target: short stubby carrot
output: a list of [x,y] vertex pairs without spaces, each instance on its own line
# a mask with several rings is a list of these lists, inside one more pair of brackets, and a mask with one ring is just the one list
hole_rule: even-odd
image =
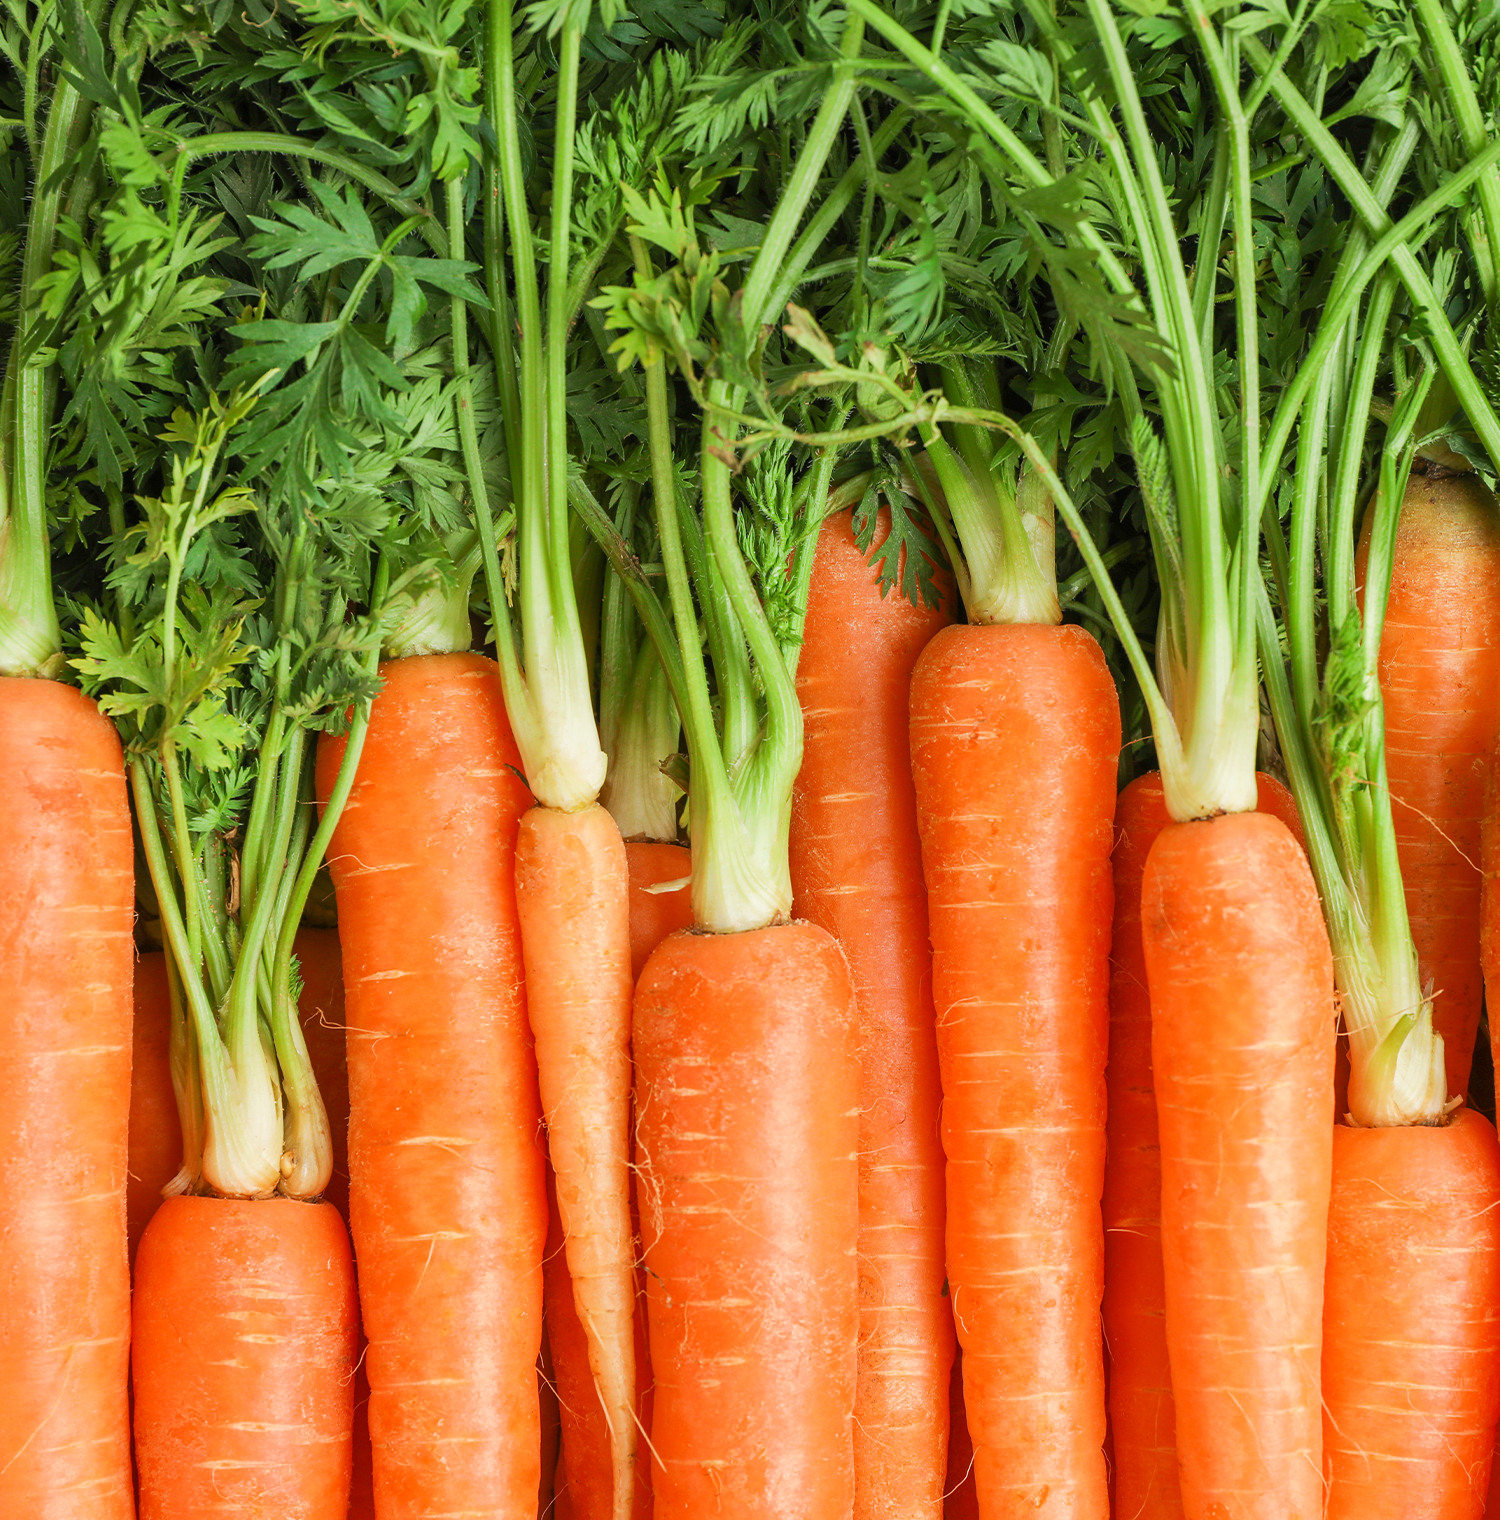
[[140,1486],[140,1520],[202,1520],[209,1515],[247,1520],[343,1520],[348,1511],[357,1307],[348,1231],[332,1205],[280,1199],[247,1201],[181,1196],[166,1200],[149,1223],[138,1252],[133,1310],[134,1431]]
[[566,1262],[598,1399],[607,1418],[613,1469],[611,1513],[624,1520],[632,1513],[637,1440],[634,1352],[635,1242],[630,1210],[630,1036],[632,993],[629,875],[624,842],[610,813],[597,803],[575,812],[537,806],[521,820],[516,859],[516,891],[532,1029]]
[[[376,1506],[383,1520],[458,1513],[509,1519],[531,1512],[539,1485],[539,1420],[536,1367],[541,1338],[541,1262],[547,1223],[540,1104],[524,1000],[513,861],[520,818],[529,805],[494,663],[475,654],[412,657],[386,663],[356,781],[330,849],[344,959],[350,1099],[350,1207],[367,1353]],[[319,791],[326,798],[343,746],[320,746]]]
[[121,747],[115,729],[79,691],[50,680],[0,677],[0,924],[0,1153],[11,1159],[0,1201],[0,1514],[34,1520],[128,1520],[132,1507],[128,1416],[129,1282],[126,1193],[133,979],[133,853]]
[[1167,1333],[1184,1513],[1188,1520],[1319,1520],[1323,1506],[1319,1364],[1333,1119],[1334,1002],[1332,960],[1317,893],[1304,854],[1287,825],[1265,813],[1245,813],[1170,826],[1153,843],[1143,873],[1141,923],[1152,1010],[1152,1061],[1161,1153],[1161,1224]]
[[641,976],[635,1003],[637,1158],[655,1400],[650,1436],[654,1452],[655,1520],[829,1520],[852,1513],[853,1425],[858,1331],[857,1238],[858,1067],[854,999],[844,954],[826,932],[811,924],[794,923],[731,934],[674,933],[657,948]]
[[[855,1520],[934,1520],[942,1514],[953,1337],[951,1304],[944,1292],[944,1161],[939,1133],[941,1099],[931,981],[931,954],[907,731],[911,671],[925,643],[952,618],[946,607],[917,606],[896,592],[882,597],[878,575],[856,543],[850,510],[826,517],[817,546],[796,680],[804,717],[804,755],[793,796],[790,854],[795,916],[820,924],[838,939],[849,959],[858,1008],[861,1073],[860,1188],[860,1362],[855,1421]],[[883,542],[890,528],[883,509],[874,542]],[[851,675],[850,648],[858,649],[857,675]]]
[[1329,1473],[1327,1520],[1479,1520],[1483,1516],[1500,1405],[1500,1144],[1488,1119],[1466,1109],[1448,1126],[1365,1129],[1337,1125],[1333,1137],[1333,1186],[1329,1220],[1322,1376],[1325,1458]]
[[[1167,1350],[1160,1224],[1161,1165],[1151,1059],[1151,1014],[1141,930],[1141,887],[1148,853],[1158,834],[1171,825],[1159,772],[1133,780],[1118,796],[1113,867],[1115,895],[1111,958],[1107,1152],[1103,1206],[1105,1237],[1104,1331],[1110,1360],[1109,1397],[1116,1512],[1140,1520],[1175,1520],[1183,1514],[1175,1441],[1175,1418]],[[1274,815],[1300,837],[1300,823],[1290,792],[1272,776],[1257,776],[1259,810]]]
[[1096,640],[1078,626],[1015,625],[946,628],[929,643],[917,663],[911,689],[911,745],[930,917],[943,1096],[942,1134],[947,1160],[947,1259],[981,1511],[987,1520],[1048,1514],[1094,1520],[1106,1516],[1105,1400],[1100,1309],[1103,1286],[1102,1224],[1112,833],[1121,722],[1114,684]]
[[1433,1023],[1443,1038],[1449,1094],[1466,1095],[1483,994],[1478,944],[1482,877],[1478,864],[1488,762],[1500,733],[1500,506],[1476,476],[1413,476],[1403,497],[1379,665],[1385,724],[1385,757],[1408,914],[1422,977],[1433,984]]
[[181,1128],[170,1070],[171,1011],[166,957],[160,950],[143,953],[135,964],[133,1046],[128,1144],[127,1215],[131,1263],[147,1225],[162,1201],[162,1189],[178,1174],[183,1160]]
[[[650,953],[668,934],[692,925],[691,895],[688,884],[691,870],[691,854],[687,847],[669,842],[631,839],[625,844],[629,876],[629,906],[632,977],[637,980]],[[680,883],[668,891],[649,890]]]

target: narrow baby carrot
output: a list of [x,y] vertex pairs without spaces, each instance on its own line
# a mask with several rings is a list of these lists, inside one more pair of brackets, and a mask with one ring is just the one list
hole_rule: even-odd
[[[1155,838],[1171,824],[1159,772],[1133,780],[1118,796],[1113,867],[1115,902],[1111,957],[1107,1151],[1103,1207],[1105,1238],[1104,1332],[1110,1359],[1109,1396],[1116,1512],[1143,1520],[1179,1520],[1182,1508],[1175,1440],[1175,1418],[1167,1347],[1161,1237],[1161,1164],[1151,1058],[1151,1012],[1141,931],[1141,888],[1146,861]],[[1268,774],[1257,775],[1259,807],[1300,835],[1295,803],[1285,787]]]
[[[632,977],[637,980],[652,950],[671,933],[692,925],[691,897],[688,885],[692,859],[687,847],[670,842],[628,839],[625,846],[629,876],[629,907]],[[648,889],[672,884],[673,891],[653,891]]]
[[1104,1363],[1099,1318],[1104,1262],[1099,1200],[1103,1186],[1111,843],[1120,727],[1115,687],[1097,642],[1079,626],[1022,624],[946,628],[925,647],[911,681],[911,745],[931,922],[947,1175],[947,1270],[956,1326],[964,1354],[964,1393],[982,1514],[1021,1517],[1047,1501],[1072,1517],[1106,1515]]
[[133,1266],[140,1237],[162,1201],[162,1190],[178,1172],[183,1158],[181,1129],[171,1075],[169,1052],[172,1011],[170,1003],[166,955],[160,951],[141,953],[135,968],[128,1157],[127,1207],[130,1259]]
[[962,1384],[962,1352],[956,1349],[950,1384],[950,1432],[943,1509],[944,1520],[979,1520],[978,1495],[973,1473],[974,1454],[967,1423]]
[[[457,1512],[506,1517],[529,1512],[540,1484],[536,1365],[541,1337],[541,1262],[546,1225],[539,1099],[524,1009],[513,861],[520,818],[528,805],[493,663],[477,655],[452,653],[387,661],[355,783],[330,850],[344,956],[350,1093],[350,1205],[366,1336],[376,1503],[383,1520]],[[327,796],[342,748],[330,742],[319,749],[320,794]]]
[[166,1200],[149,1223],[140,1246],[133,1310],[134,1425],[142,1520],[198,1520],[213,1513],[306,1520],[341,1520],[348,1510],[357,1306],[347,1229],[332,1205],[288,1200],[252,1201],[180,1196]]
[[1378,1128],[1335,1127],[1322,1374],[1325,1458],[1329,1473],[1327,1520],[1478,1520],[1484,1513],[1500,1400],[1500,1144],[1488,1119],[1465,1109],[1449,1125]]
[[[850,510],[827,516],[819,533],[797,676],[805,727],[803,763],[794,789],[790,853],[795,915],[827,928],[848,955],[860,1019],[860,1342],[855,1418],[855,1520],[915,1520],[942,1515],[953,1336],[951,1303],[944,1293],[944,1160],[938,1128],[941,1103],[927,916],[908,734],[908,698],[912,669],[924,645],[952,619],[948,608],[915,605],[896,591],[883,597],[879,576],[857,544]],[[889,511],[883,508],[873,548],[889,534]],[[850,648],[858,650],[857,675],[851,673]]]
[[1484,991],[1478,946],[1481,905],[1480,830],[1490,756],[1500,735],[1500,509],[1490,491],[1473,475],[1413,476],[1406,489],[1397,528],[1389,600],[1380,645],[1379,678],[1385,713],[1385,755],[1402,876],[1421,977],[1433,983],[1433,1023],[1443,1039],[1449,1094],[1465,1095]]
[[0,812],[0,988],[5,1053],[0,1065],[0,1153],[15,1160],[0,1203],[0,1514],[39,1520],[126,1520],[132,1510],[127,1397],[130,1318],[126,1190],[131,1047],[133,865],[121,746],[113,727],[79,691],[51,679],[0,676],[0,770],[6,801]]

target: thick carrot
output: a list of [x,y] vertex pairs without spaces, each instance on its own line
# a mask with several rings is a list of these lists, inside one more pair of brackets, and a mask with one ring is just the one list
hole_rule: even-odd
[[637,1443],[634,1352],[635,1240],[629,1205],[631,945],[628,869],[625,848],[613,817],[597,803],[575,812],[537,806],[522,818],[516,856],[516,893],[527,982],[527,997],[567,1266],[579,1319],[588,1343],[588,1363],[608,1424],[612,1469],[612,1512],[620,1520],[631,1516]]
[[[625,844],[629,876],[629,908],[632,978],[637,980],[652,950],[669,934],[692,925],[691,895],[686,884],[691,868],[691,855],[687,847],[673,843],[647,840],[628,840]],[[646,889],[682,881],[682,886],[672,891],[654,892]]]
[[1338,1125],[1334,1130],[1322,1373],[1329,1520],[1477,1520],[1483,1515],[1500,1406],[1500,1145],[1490,1121],[1467,1109],[1451,1125],[1368,1129]]
[[911,695],[911,745],[930,911],[947,1168],[947,1264],[954,1314],[964,1354],[964,1392],[981,1509],[987,1520],[1033,1515],[1044,1502],[1057,1516],[1102,1517],[1107,1513],[1103,1360],[1099,1313],[1103,1282],[1103,1238],[1099,1206],[1103,1183],[1111,842],[1120,726],[1115,687],[1097,642],[1080,627],[1018,624],[946,628],[929,643],[915,666]]
[[0,677],[0,770],[5,796],[0,818],[0,1022],[5,1057],[0,1062],[0,1153],[13,1161],[0,1200],[0,1515],[41,1520],[123,1520],[132,1513],[128,1417],[129,1289],[126,1186],[131,1047],[133,860],[121,747],[113,727],[78,690],[44,679]]
[[170,1004],[166,956],[158,950],[141,954],[135,970],[133,1039],[128,1146],[127,1212],[130,1260],[133,1265],[140,1238],[162,1200],[162,1189],[175,1177],[183,1161],[181,1128],[171,1076],[169,1049],[172,1013]]
[[843,954],[826,932],[808,923],[726,934],[677,933],[663,942],[647,963],[636,996],[637,1151],[655,1396],[652,1424],[656,1520],[832,1520],[850,1515],[853,1503],[853,1415],[856,1379],[858,1070],[853,992]]
[[[1385,757],[1410,924],[1424,980],[1432,979],[1434,1025],[1443,1038],[1449,1094],[1465,1094],[1484,992],[1478,948],[1482,876],[1478,865],[1487,768],[1500,728],[1500,511],[1492,494],[1473,475],[1411,477],[1402,502],[1389,600],[1380,648],[1379,675],[1385,713]],[[1360,561],[1361,575],[1371,520],[1367,516]]]
[[348,1509],[357,1305],[347,1230],[337,1211],[329,1204],[178,1196],[165,1201],[149,1223],[138,1254],[133,1309],[133,1380],[141,1520],[201,1520],[213,1514],[259,1520],[343,1520]]
[[[1175,1445],[1175,1420],[1166,1338],[1161,1233],[1161,1165],[1151,1059],[1151,1013],[1141,929],[1141,889],[1147,856],[1157,836],[1171,824],[1159,773],[1153,772],[1132,781],[1118,797],[1113,865],[1115,901],[1111,958],[1107,1152],[1103,1206],[1105,1237],[1104,1331],[1110,1359],[1109,1407],[1113,1445],[1116,1513],[1140,1520],[1173,1520],[1183,1514]],[[1293,797],[1275,777],[1257,775],[1259,807],[1301,835]]]
[[[530,1513],[540,1485],[536,1365],[541,1339],[541,1262],[546,1225],[539,1099],[524,1010],[513,862],[519,820],[528,805],[493,663],[475,654],[450,654],[386,662],[359,771],[330,852],[344,954],[350,1093],[350,1205],[366,1335],[376,1504],[383,1520],[454,1513],[510,1517]],[[319,792],[326,798],[342,749],[334,742],[319,750]]]
[[[860,1078],[860,1357],[855,1419],[855,1520],[934,1517],[942,1514],[953,1337],[951,1304],[944,1295],[944,1166],[939,1130],[940,1089],[931,983],[931,957],[908,733],[909,679],[920,650],[952,618],[947,609],[916,606],[897,592],[882,598],[878,576],[856,543],[850,510],[826,517],[818,540],[796,680],[804,719],[804,754],[793,797],[790,855],[795,915],[819,924],[838,939],[849,959],[859,1016]],[[889,532],[889,514],[883,511],[877,541]],[[858,650],[857,678],[851,674],[850,648]]]
[[1160,1137],[1166,1321],[1184,1514],[1191,1520],[1314,1520],[1323,1513],[1319,1358],[1333,1112],[1334,999],[1331,953],[1308,863],[1287,825],[1264,813],[1240,813],[1165,828],[1150,849],[1142,887],[1142,931],[1152,1008],[1152,1061]]

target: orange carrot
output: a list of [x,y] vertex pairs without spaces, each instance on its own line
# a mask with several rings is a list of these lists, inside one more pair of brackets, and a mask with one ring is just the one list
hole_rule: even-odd
[[539,805],[522,817],[516,857],[516,895],[527,979],[527,996],[566,1262],[598,1398],[606,1415],[612,1463],[610,1511],[624,1520],[631,1514],[637,1441],[634,1368],[635,1250],[629,1203],[631,947],[628,868],[623,840],[610,813],[597,803],[575,812]]
[[[931,983],[931,958],[908,734],[908,696],[912,669],[922,648],[952,615],[880,592],[879,575],[859,549],[847,509],[825,518],[816,551],[796,682],[805,722],[803,762],[794,793],[790,849],[795,914],[827,928],[848,954],[859,1013],[860,1076],[860,1345],[855,1417],[855,1520],[932,1517],[942,1514],[953,1332],[951,1304],[944,1295],[943,1208],[944,1166],[939,1131],[940,1089]],[[889,533],[889,512],[883,509],[876,543]],[[859,649],[857,678],[851,678],[850,647]]]
[[133,1266],[141,1235],[162,1201],[162,1189],[176,1176],[183,1159],[181,1129],[171,1075],[169,1052],[172,1013],[169,995],[167,961],[163,951],[144,952],[137,961],[134,988],[133,1052],[128,1141],[127,1209],[130,1259]]
[[[1105,1237],[1104,1329],[1110,1360],[1109,1405],[1113,1445],[1116,1512],[1142,1520],[1175,1520],[1183,1514],[1175,1445],[1175,1419],[1166,1339],[1161,1234],[1161,1165],[1151,1061],[1151,1014],[1141,930],[1141,887],[1147,856],[1158,834],[1171,825],[1159,772],[1132,781],[1118,797],[1113,863],[1115,906],[1111,960],[1107,1154],[1103,1206]],[[1276,816],[1300,837],[1300,824],[1291,794],[1273,776],[1258,774],[1259,810]]]
[[[541,1261],[546,1225],[539,1100],[524,1011],[513,863],[520,818],[528,805],[493,663],[470,653],[387,661],[356,780],[330,850],[344,955],[350,1091],[350,1205],[365,1330],[376,1503],[383,1520],[451,1513],[528,1514],[540,1485],[536,1365],[541,1339]],[[326,797],[342,748],[328,742],[319,752],[319,794]]]
[[917,661],[911,691],[911,745],[930,911],[947,1170],[947,1264],[958,1337],[964,1351],[964,1392],[981,1509],[987,1520],[1032,1514],[1044,1501],[1068,1516],[1103,1518],[1107,1511],[1103,1363],[1099,1310],[1104,1278],[1099,1200],[1103,1186],[1111,840],[1120,727],[1114,684],[1097,643],[1080,627],[1037,624],[954,627],[938,633]]
[[1334,1014],[1332,961],[1316,892],[1305,857],[1287,826],[1267,813],[1238,813],[1164,828],[1149,851],[1142,886],[1141,924],[1153,1019],[1152,1056],[1162,1167],[1161,1222],[1166,1318],[1184,1513],[1195,1520],[1224,1515],[1246,1520],[1317,1520],[1323,1505],[1318,1362],[1331,1153]]
[[[652,950],[670,933],[692,926],[691,896],[686,884],[691,868],[691,852],[684,846],[668,842],[628,839],[625,846],[629,873],[629,902],[632,978],[637,980]],[[682,886],[672,891],[652,892],[648,888],[682,881]]]
[[537,1509],[539,1520],[548,1520],[556,1514],[555,1499],[560,1459],[561,1418],[548,1339],[544,1332],[542,1349],[538,1362],[538,1384],[541,1415],[541,1471]]
[[130,1311],[126,1189],[131,1047],[133,860],[121,747],[113,727],[79,691],[44,678],[0,677],[0,770],[6,797],[0,816],[0,1008],[7,1043],[0,1067],[0,1145],[13,1162],[0,1203],[0,1515],[28,1520],[128,1520],[132,1510],[127,1397]]
[[1322,1373],[1325,1457],[1329,1473],[1327,1520],[1478,1520],[1483,1513],[1500,1403],[1500,1145],[1490,1122],[1473,1111],[1461,1111],[1451,1125],[1371,1129],[1337,1125],[1334,1140]]
[[[1443,1038],[1449,1094],[1465,1095],[1484,991],[1478,949],[1482,877],[1478,863],[1488,761],[1500,732],[1500,507],[1475,476],[1412,476],[1402,500],[1388,608],[1380,648],[1379,677],[1385,712],[1385,754],[1407,909],[1422,977],[1433,982],[1433,1023]],[[1360,559],[1361,579],[1373,514],[1367,514]]]
[[200,1520],[215,1513],[307,1520],[342,1520],[348,1510],[357,1307],[347,1230],[331,1204],[178,1196],[165,1201],[149,1223],[140,1246],[133,1310],[133,1377],[141,1520]]
[[636,996],[637,1148],[655,1399],[652,1426],[656,1520],[762,1520],[825,1520],[850,1515],[853,1503],[853,1418],[858,1310],[856,1274],[858,1081],[853,994],[843,953],[826,932],[808,923],[726,934],[677,933],[661,943],[644,970]]

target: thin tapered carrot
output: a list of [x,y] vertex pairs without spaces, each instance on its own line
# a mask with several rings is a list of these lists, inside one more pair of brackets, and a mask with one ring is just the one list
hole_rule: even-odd
[[[520,819],[528,805],[493,663],[474,654],[448,654],[386,662],[359,770],[329,855],[338,899],[348,1021],[350,1205],[365,1331],[376,1503],[383,1520],[451,1513],[510,1517],[529,1513],[539,1490],[539,1436],[536,1367],[541,1337],[541,1262],[546,1226],[539,1098],[524,1008],[513,860]],[[331,785],[342,747],[332,742],[319,751],[320,795]]]
[[[882,597],[878,574],[859,549],[847,509],[824,519],[816,552],[796,681],[805,723],[803,762],[794,791],[790,851],[795,916],[820,924],[838,939],[849,959],[860,1019],[860,1365],[855,1417],[855,1520],[936,1517],[942,1513],[953,1335],[951,1306],[944,1293],[943,1160],[938,1117],[941,1104],[927,919],[908,734],[908,697],[912,667],[927,641],[952,619],[948,609],[915,606],[897,591]],[[889,533],[889,513],[883,509],[876,544]]]
[[162,1201],[162,1189],[176,1176],[183,1159],[181,1128],[171,1075],[169,1049],[172,1014],[166,956],[160,950],[143,953],[137,961],[134,984],[134,1011],[128,1151],[127,1209],[130,1259],[133,1265],[141,1235]]
[[1098,1204],[1103,1185],[1111,844],[1120,723],[1114,685],[1097,642],[1079,627],[1018,624],[947,628],[928,644],[916,666],[911,692],[911,745],[930,912],[947,1168],[947,1264],[954,1316],[964,1353],[964,1392],[981,1508],[986,1520],[1033,1514],[1044,1501],[1070,1516],[1103,1517],[1107,1511],[1103,1361],[1099,1314],[1103,1283],[1103,1237]]
[[[558,1467],[558,1505],[578,1520],[607,1520],[612,1512],[613,1472],[609,1427],[589,1368],[588,1341],[578,1314],[554,1195],[544,1271],[548,1337],[560,1408],[562,1447]],[[691,857],[687,847],[659,841],[631,840],[625,846],[629,877],[630,936],[634,979],[662,938],[691,924],[691,899],[686,885]],[[649,1430],[652,1400],[649,1349],[646,1332],[644,1277],[637,1270],[634,1299],[636,1412],[642,1430]],[[633,1512],[642,1518],[651,1516],[652,1475],[649,1445],[637,1442]],[[673,892],[651,892],[650,886],[682,882]],[[639,1237],[633,1216],[632,1236]]]
[[612,1462],[611,1509],[623,1520],[631,1514],[637,1443],[633,1321],[635,1308],[634,1237],[629,1208],[631,941],[626,850],[612,815],[596,803],[574,813],[551,807],[534,807],[521,820],[516,859],[516,893],[527,981],[527,997],[567,1264],[580,1324],[588,1341],[588,1362],[608,1424]]
[[1484,1510],[1500,1400],[1500,1144],[1488,1119],[1464,1109],[1451,1125],[1369,1129],[1335,1126],[1322,1371],[1325,1458],[1329,1473],[1327,1520],[1479,1520]]
[[1484,992],[1478,946],[1482,878],[1478,857],[1489,758],[1500,733],[1500,510],[1493,496],[1475,476],[1412,476],[1400,513],[1388,607],[1380,647],[1379,677],[1385,712],[1385,754],[1407,908],[1422,977],[1433,982],[1433,1023],[1443,1038],[1449,1094],[1465,1095]]
[[166,1200],[153,1217],[140,1244],[133,1310],[134,1427],[140,1486],[140,1520],[200,1520],[209,1515],[245,1516],[247,1520],[343,1520],[349,1505],[357,1303],[347,1229],[332,1205],[291,1200],[247,1201],[181,1196]]
[[[691,869],[691,855],[687,847],[669,842],[646,840],[626,840],[626,852],[629,874],[629,901],[632,977],[637,980],[652,950],[670,933],[692,926],[692,907],[687,882]],[[674,883],[683,883],[672,891],[651,891],[647,889]]]
[[637,1155],[655,1393],[652,1427],[656,1519],[823,1520],[853,1512],[852,1416],[856,1375],[857,1285],[853,1254],[857,1228],[858,1071],[853,994],[843,953],[827,933],[812,924],[795,923],[731,934],[677,933],[660,944],[643,973],[636,996]]
[[541,1414],[540,1473],[537,1508],[538,1520],[556,1520],[555,1498],[560,1465],[561,1414],[555,1383],[549,1340],[544,1331],[543,1342],[537,1369],[539,1400]]
[[0,818],[0,1018],[5,1055],[0,1065],[0,1152],[15,1159],[0,1206],[0,1514],[44,1520],[124,1520],[132,1514],[127,1394],[130,1313],[126,1186],[131,1047],[133,864],[121,747],[113,727],[82,694],[53,680],[0,676],[0,773],[6,798]]
[[[1147,856],[1157,836],[1171,824],[1159,772],[1133,780],[1118,796],[1113,867],[1115,902],[1111,957],[1107,1151],[1103,1207],[1105,1238],[1104,1332],[1110,1359],[1109,1396],[1116,1512],[1140,1520],[1175,1520],[1183,1514],[1175,1444],[1175,1419],[1166,1339],[1161,1234],[1161,1165],[1151,1059],[1151,1012],[1141,931],[1141,889]],[[1259,810],[1274,815],[1300,836],[1295,802],[1281,782],[1264,773],[1257,775]]]
[[1323,1513],[1319,1356],[1333,1114],[1334,1002],[1331,953],[1308,863],[1287,825],[1264,813],[1239,813],[1163,829],[1144,866],[1141,921],[1152,1008],[1152,1062],[1160,1138],[1166,1322],[1184,1513],[1192,1520],[1314,1520]]

